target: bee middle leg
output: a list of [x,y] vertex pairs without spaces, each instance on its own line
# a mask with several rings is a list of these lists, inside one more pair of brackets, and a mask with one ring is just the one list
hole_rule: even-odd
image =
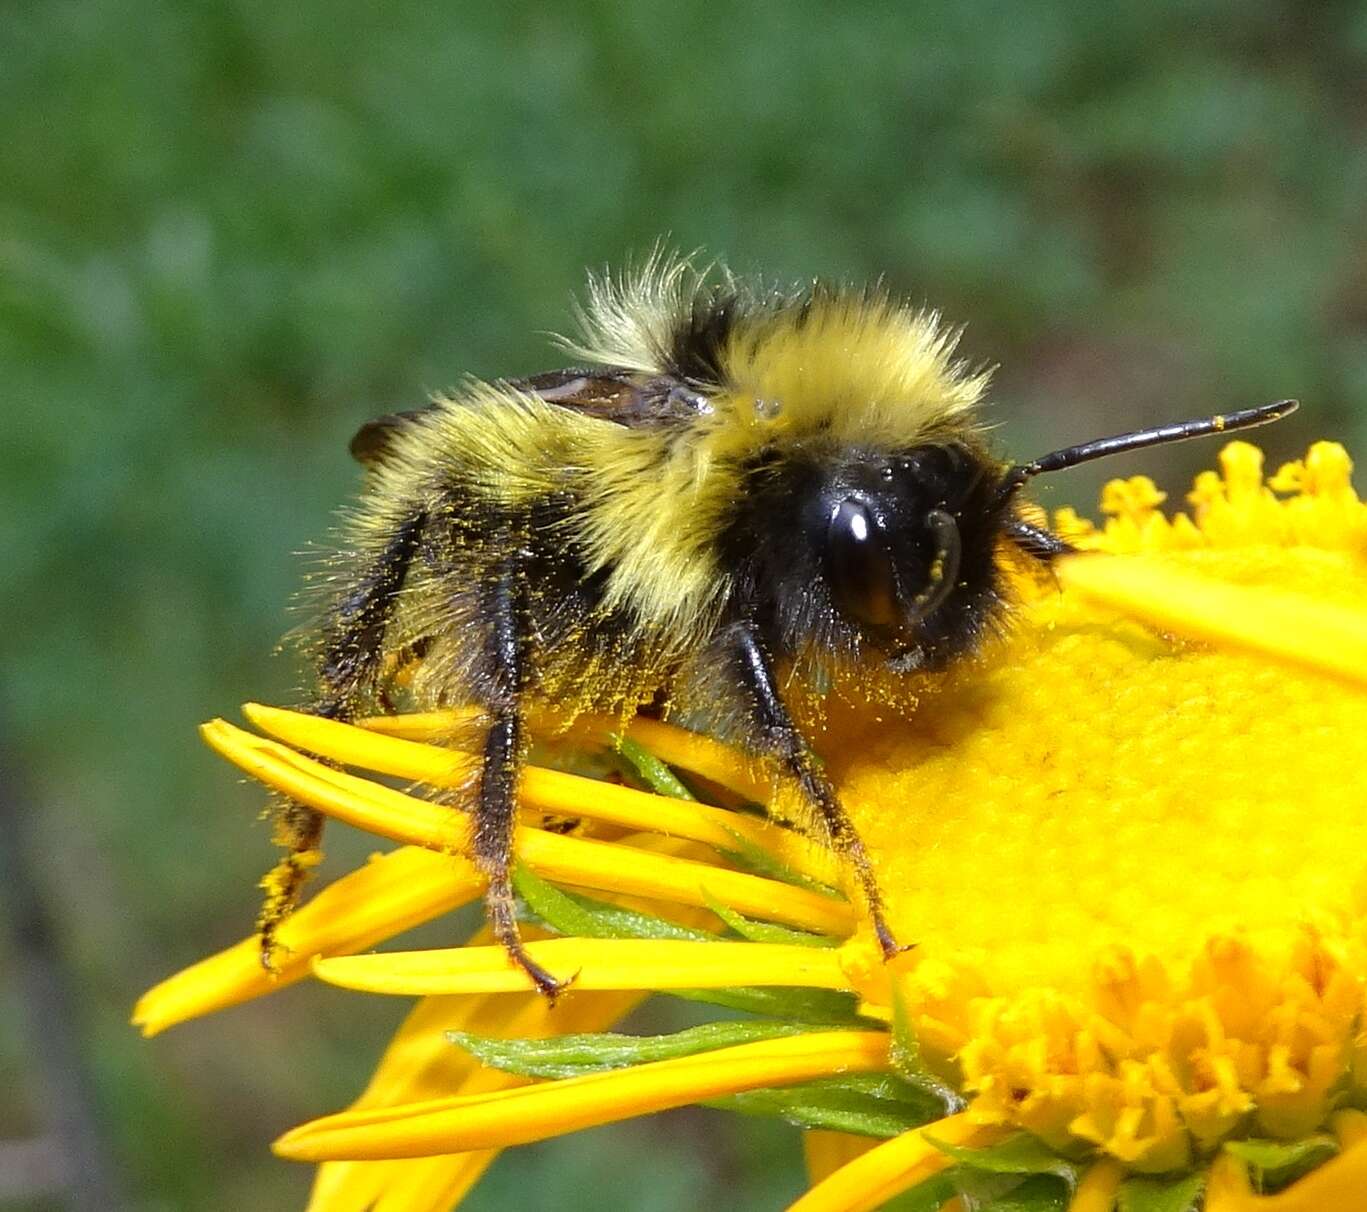
[[866,848],[824,771],[815,759],[803,735],[790,716],[778,692],[771,659],[755,627],[744,623],[735,629],[733,641],[737,671],[749,697],[749,716],[755,742],[762,753],[777,760],[784,772],[794,780],[810,805],[816,810],[834,848],[854,869],[880,947],[886,960],[910,948],[898,943],[886,921],[882,897]]
[[525,949],[516,917],[512,877],[513,847],[517,809],[517,784],[528,746],[523,701],[530,674],[530,651],[525,605],[518,569],[512,563],[505,565],[489,589],[486,606],[489,629],[486,651],[485,706],[491,720],[485,741],[473,823],[473,857],[489,878],[485,902],[491,929],[510,957],[531,979],[539,992],[553,1001],[573,980],[559,980],[534,961]]

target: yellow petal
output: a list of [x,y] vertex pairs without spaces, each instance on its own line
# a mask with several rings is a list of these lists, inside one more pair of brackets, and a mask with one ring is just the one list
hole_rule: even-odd
[[[351,1105],[351,1110],[387,1106],[449,1095],[470,1082],[509,1077],[484,1067],[466,1052],[451,1045],[444,1034],[454,1029],[484,1036],[515,1038],[551,1035],[565,1028],[548,1016],[549,1006],[544,997],[427,997],[419,1001],[393,1036],[363,1093]],[[577,1000],[574,1017],[610,1021],[637,999],[605,995]],[[556,1017],[567,1021],[570,1016],[563,1014]],[[526,1079],[511,1078],[514,1085]]]
[[681,858],[653,854],[630,847],[561,836],[523,827],[518,832],[517,855],[545,879],[557,883],[623,893],[703,907],[719,902],[743,914],[830,935],[847,936],[854,927],[854,915],[848,903],[773,880]]
[[493,1094],[451,1097],[381,1110],[342,1113],[304,1124],[281,1137],[274,1147],[280,1156],[295,1160],[410,1157],[519,1144],[747,1090],[792,1084],[839,1074],[879,1071],[887,1066],[888,1037],[885,1033],[836,1031],[767,1040],[629,1068],[510,1089]]
[[452,1155],[391,1161],[331,1162],[319,1166],[305,1212],[449,1212],[473,1187],[497,1156],[498,1149]]
[[1367,1113],[1352,1108],[1335,1113],[1331,1120],[1331,1126],[1341,1149],[1347,1150],[1367,1142]]
[[1123,1167],[1114,1159],[1104,1159],[1092,1165],[1081,1178],[1069,1204],[1068,1212],[1112,1212],[1121,1183],[1126,1175]]
[[1086,554],[1054,562],[1059,583],[1067,590],[1176,633],[1223,646],[1248,649],[1293,665],[1324,672],[1361,684],[1367,683],[1367,611],[1265,585],[1245,586],[1190,573],[1159,557],[1108,557]]
[[[623,734],[637,742],[666,764],[698,774],[725,788],[759,803],[768,800],[772,787],[751,762],[733,748],[707,736],[642,716],[629,720]],[[359,726],[378,733],[414,740],[443,743],[454,733],[462,731],[479,718],[478,711],[467,709],[372,717],[358,721]],[[602,745],[611,744],[613,734],[622,731],[618,719],[605,717],[584,718],[574,731],[585,732]]]
[[[523,771],[518,785],[521,807],[561,816],[579,816],[625,827],[699,841],[721,850],[736,850],[739,838],[773,853],[798,872],[823,884],[838,885],[842,875],[836,856],[808,840],[770,822],[692,802],[675,799],[533,765]],[[468,755],[305,714],[253,703],[245,705],[242,712],[261,730],[301,750],[346,764],[438,787],[459,787],[468,783],[474,766]],[[681,737],[710,757],[714,750],[733,754],[717,742],[646,720],[676,740]],[[700,758],[700,763],[715,769],[716,763]]]
[[418,741],[444,743],[453,735],[462,733],[468,728],[479,723],[483,717],[478,708],[466,708],[368,717],[357,721],[359,727],[382,734]]
[[[849,934],[854,920],[849,904],[805,889],[703,863],[653,854],[630,847],[579,839],[523,826],[516,833],[517,856],[551,882],[707,906],[709,897],[745,914],[829,934]],[[468,816],[458,810],[432,803],[321,764],[285,746],[257,737],[218,719],[200,729],[208,744],[255,778],[320,811],[378,835],[441,850],[461,851],[468,845]]]
[[149,1037],[175,1024],[283,988],[308,975],[311,961],[319,955],[340,955],[360,951],[479,897],[485,881],[468,862],[415,847],[408,847],[371,859],[365,866],[333,882],[283,923],[277,936],[282,949],[278,975],[262,968],[259,943],[254,935],[168,978],[143,995],[135,1007],[132,1021]]
[[803,1132],[803,1152],[809,1180],[814,1184],[878,1145],[878,1139],[834,1130],[811,1129]]
[[906,1132],[872,1148],[820,1182],[790,1206],[789,1212],[867,1212],[954,1164],[953,1159],[926,1139],[928,1135],[946,1144],[971,1146],[986,1142],[1000,1133],[971,1122],[966,1114],[961,1113],[917,1130]]
[[[449,1043],[444,1032],[457,1029],[499,1038],[537,1038],[560,1033],[601,1030],[611,1025],[641,999],[637,995],[603,994],[579,997],[554,1008],[539,994],[521,996],[429,998],[420,1002],[397,1032],[363,1095],[351,1106],[355,1110],[458,1093],[471,1094],[525,1084],[526,1079],[484,1067],[474,1057]],[[471,1188],[498,1154],[497,1148],[434,1157],[388,1161],[340,1161],[323,1163],[318,1169],[307,1212],[446,1212]]]
[[[837,950],[796,945],[674,940],[564,938],[529,943],[526,950],[536,962],[564,980],[573,976],[575,991],[722,988],[733,986],[800,986],[831,989],[851,988]],[[314,973],[324,981],[359,991],[405,995],[422,995],[526,991],[531,983],[526,973],[511,963],[503,947],[491,946],[390,953],[319,960]]]
[[1245,1164],[1230,1154],[1222,1153],[1213,1163],[1205,1191],[1204,1204],[1205,1212],[1248,1212],[1258,1206],[1259,1200],[1253,1191]]

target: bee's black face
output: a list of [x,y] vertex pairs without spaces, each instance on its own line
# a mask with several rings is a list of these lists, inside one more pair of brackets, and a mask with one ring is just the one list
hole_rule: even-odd
[[926,446],[894,453],[851,448],[817,461],[759,465],[730,538],[739,598],[751,616],[768,622],[771,641],[781,651],[795,651],[812,642],[824,648],[866,648],[881,654],[898,670],[939,663],[971,644],[995,599],[995,546],[1003,520],[992,504],[1000,471],[964,446]]
[[859,457],[832,471],[807,516],[808,537],[821,553],[822,574],[835,606],[850,623],[860,627],[877,646],[893,654],[917,643],[926,623],[942,608],[957,586],[964,555],[964,536],[959,521],[983,477],[983,468],[958,446],[929,446],[889,457]]

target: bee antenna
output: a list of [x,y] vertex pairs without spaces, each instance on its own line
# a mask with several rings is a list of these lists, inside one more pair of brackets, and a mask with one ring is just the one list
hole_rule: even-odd
[[1037,475],[1058,471],[1115,454],[1222,433],[1245,429],[1279,420],[1296,411],[1300,404],[1297,400],[1287,399],[1232,413],[1168,424],[1099,439],[1054,451],[1026,463],[1013,465],[1005,473],[998,489],[997,504],[1003,504],[1029,479]]

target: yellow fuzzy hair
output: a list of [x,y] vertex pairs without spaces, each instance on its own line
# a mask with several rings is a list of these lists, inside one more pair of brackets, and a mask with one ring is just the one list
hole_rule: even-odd
[[683,321],[712,302],[729,302],[738,319],[722,353],[723,381],[698,386],[724,390],[720,396],[709,390],[716,411],[708,429],[750,446],[798,440],[820,428],[835,440],[879,449],[930,441],[947,432],[962,434],[991,377],[953,357],[960,333],[942,326],[938,312],[913,307],[878,288],[843,289],[819,285],[794,293],[748,288],[723,269],[694,270],[689,259],[655,253],[637,270],[615,279],[606,275],[590,280],[587,304],[578,310],[582,337],[560,341],[567,350],[596,364],[665,374],[674,335]]
[[591,283],[580,342],[564,342],[576,355],[606,366],[669,375],[673,336],[689,317],[720,299],[732,299],[736,320],[718,352],[718,381],[693,383],[711,409],[687,420],[629,427],[546,401],[505,384],[475,384],[439,401],[430,419],[401,433],[373,479],[368,509],[357,516],[365,532],[378,539],[409,508],[415,490],[434,494],[441,483],[459,480],[491,505],[520,509],[557,492],[571,492],[581,505],[570,525],[590,555],[590,572],[609,569],[603,608],[626,607],[651,637],[647,646],[663,661],[686,655],[707,638],[731,589],[727,569],[719,562],[718,540],[744,484],[747,463],[761,452],[901,451],[949,438],[978,445],[975,411],[988,379],[953,358],[957,334],[942,328],[936,315],[893,300],[886,293],[817,288],[794,295],[746,293],[726,274],[713,286],[684,260],[656,255],[634,274]]

